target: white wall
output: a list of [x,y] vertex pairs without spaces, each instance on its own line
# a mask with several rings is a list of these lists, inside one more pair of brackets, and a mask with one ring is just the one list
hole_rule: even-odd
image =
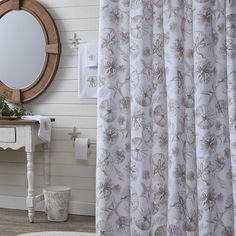
[[[84,42],[92,42],[97,41],[98,33],[98,28],[99,0],[39,0],[47,9],[53,17],[59,30],[62,46],[62,54],[59,69],[55,78],[51,85],[44,94],[26,106],[34,113],[46,115],[56,118],[56,121],[53,125],[51,151],[51,181],[52,185],[64,185],[72,187],[71,203],[70,208],[70,213],[94,215],[95,209],[95,175],[96,149],[95,144],[91,145],[91,153],[87,161],[76,161],[74,158],[74,149],[68,133],[71,132],[74,126],[81,132],[81,137],[87,137],[94,141],[96,140],[96,100],[92,99],[79,99],[77,95],[77,50],[69,49],[69,39],[73,38],[75,32]],[[0,150],[0,207],[15,208],[21,209],[25,207],[26,185],[26,160],[24,150],[16,151],[4,151]],[[43,185],[42,153],[40,147],[35,154],[35,168],[36,178],[35,183],[38,193]]]

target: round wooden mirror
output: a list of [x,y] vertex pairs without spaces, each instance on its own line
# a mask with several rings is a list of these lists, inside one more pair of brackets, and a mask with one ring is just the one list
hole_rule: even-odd
[[10,102],[17,103],[22,103],[30,101],[37,97],[49,86],[53,79],[57,70],[60,58],[60,41],[58,32],[55,24],[52,18],[43,6],[34,0],[4,0],[0,2],[0,30],[1,34],[0,47],[0,60],[1,64],[0,69],[0,94],[6,97]]

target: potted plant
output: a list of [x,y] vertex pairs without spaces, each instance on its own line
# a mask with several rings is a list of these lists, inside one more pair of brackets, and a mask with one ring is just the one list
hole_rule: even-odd
[[29,115],[29,111],[28,113],[26,109],[25,109],[23,105],[17,105],[13,106],[9,105],[9,104],[6,100],[4,96],[0,96],[0,119],[4,119],[19,118],[22,116],[27,115]]

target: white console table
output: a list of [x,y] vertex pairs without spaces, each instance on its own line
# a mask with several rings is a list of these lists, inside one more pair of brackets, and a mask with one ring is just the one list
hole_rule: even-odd
[[[34,194],[34,156],[35,146],[42,145],[44,150],[44,180],[45,186],[48,186],[50,182],[49,155],[49,146],[46,142],[45,144],[38,136],[39,121],[13,120],[0,120],[0,148],[6,149],[8,148],[16,150],[24,147],[26,152],[27,162],[27,170],[28,190],[28,194],[26,200],[26,204],[28,211],[29,222],[34,222],[35,211],[35,207],[38,202],[44,200],[43,194],[36,196]],[[53,121],[55,119],[50,119]]]

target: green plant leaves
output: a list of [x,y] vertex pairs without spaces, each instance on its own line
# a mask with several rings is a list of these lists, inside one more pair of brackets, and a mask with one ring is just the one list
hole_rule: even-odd
[[10,116],[8,117],[14,116],[21,117],[19,116],[27,115],[29,114],[25,108],[21,105],[19,105],[15,107],[10,107],[5,98],[4,97],[0,97],[0,117],[3,116]]

